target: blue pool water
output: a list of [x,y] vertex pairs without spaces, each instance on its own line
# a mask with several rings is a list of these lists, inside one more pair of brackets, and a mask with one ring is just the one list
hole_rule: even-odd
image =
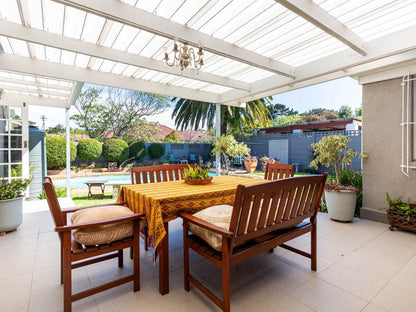
[[[73,187],[86,187],[88,186],[84,183],[87,181],[107,181],[108,184],[111,184],[113,182],[117,182],[121,183],[130,184],[131,182],[131,178],[130,174],[125,174],[127,175],[107,175],[97,176],[83,177],[71,178],[70,181],[70,186]],[[66,186],[66,179],[58,179],[53,181],[54,184],[58,186]],[[210,172],[209,175],[211,176],[215,176],[215,173]]]

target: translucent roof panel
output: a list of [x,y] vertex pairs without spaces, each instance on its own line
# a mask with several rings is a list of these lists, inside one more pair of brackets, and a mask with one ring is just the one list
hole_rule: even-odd
[[[415,31],[416,23],[416,0],[320,0],[292,2],[292,6],[273,0],[199,0],[107,0],[105,6],[99,1],[3,0],[0,9],[0,52],[0,71],[11,72],[30,72],[34,81],[27,80],[30,94],[45,92],[45,96],[60,96],[72,91],[60,91],[59,87],[50,89],[47,82],[39,82],[43,76],[65,81],[72,86],[77,82],[112,85],[175,96],[184,96],[199,100],[238,102],[244,98],[253,98],[258,94],[263,95],[285,86],[293,86],[300,80],[304,86],[308,81],[315,82],[317,76],[329,75],[340,68],[344,69],[407,51],[412,47],[411,35],[399,37],[410,38],[408,44],[402,40],[391,47],[382,40],[395,32],[403,34],[409,29]],[[195,54],[201,46],[204,53],[204,65],[198,71],[191,66],[182,70],[177,66],[169,67],[164,60],[165,53],[169,53],[170,61],[175,57],[171,50],[175,44],[189,43]],[[4,80],[4,86],[17,92],[23,92],[24,85]],[[40,72],[34,73],[27,69],[33,65]],[[378,46],[387,47],[382,53],[377,50]],[[25,68],[19,64],[30,59]],[[333,60],[334,55],[342,55],[338,60]],[[325,72],[321,72],[321,67],[327,68]],[[1,62],[2,57],[8,60]]]

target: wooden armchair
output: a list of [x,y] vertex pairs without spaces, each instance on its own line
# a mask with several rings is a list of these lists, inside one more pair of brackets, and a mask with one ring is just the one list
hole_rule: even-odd
[[293,177],[294,175],[295,169],[295,165],[291,165],[282,163],[268,163],[266,166],[264,178],[266,180],[275,180],[285,178]]
[[[131,184],[139,184],[160,182],[169,181],[184,180],[184,171],[190,167],[194,167],[197,165],[195,164],[190,165],[186,164],[171,164],[167,165],[161,165],[138,167],[132,167],[130,173],[131,171]],[[145,241],[145,250],[148,251],[148,233],[146,225],[144,231],[141,235]]]
[[[193,215],[186,213],[180,213],[183,220],[184,262],[184,286],[186,291],[190,291],[190,282],[211,300],[224,311],[230,311],[230,267],[249,258],[279,246],[311,259],[311,270],[317,270],[317,254],[316,237],[317,231],[316,218],[327,175],[322,175],[289,178],[248,186],[241,185],[237,187],[234,206],[213,206],[205,209]],[[189,267],[189,247],[222,269],[222,300],[205,287],[190,274]],[[283,243],[311,231],[311,253],[296,249]],[[308,217],[310,222],[302,222]],[[218,223],[213,223],[213,219]]]
[[[140,287],[140,263],[139,248],[134,248],[133,263],[133,274],[87,290],[72,295],[72,269],[118,257],[118,266],[123,268],[123,249],[135,246],[139,246],[139,240],[140,220],[145,214],[129,213],[127,207],[123,207],[123,203],[119,203],[74,209],[61,210],[59,202],[56,195],[52,181],[49,177],[45,177],[43,185],[47,196],[48,205],[56,226],[55,229],[59,236],[61,244],[61,282],[64,286],[64,312],[71,311],[72,303],[83,298],[122,284],[133,281],[134,287],[134,291],[138,291]],[[74,239],[77,231],[88,229],[86,235],[83,231],[83,239],[88,238],[88,234],[98,235],[90,239],[95,240],[100,233],[98,231],[103,228],[110,236],[116,236],[115,231],[119,230],[121,225],[130,232],[129,236],[123,237],[123,233],[118,233],[119,239],[110,241],[101,235],[100,240],[105,240],[107,243],[86,245],[81,244]],[[98,221],[82,222],[71,225],[67,225],[67,216],[71,213],[76,213],[81,219],[93,213],[100,213],[106,211],[113,215],[115,211],[121,210],[122,207],[124,216],[102,219]],[[90,230],[94,234],[88,233]]]

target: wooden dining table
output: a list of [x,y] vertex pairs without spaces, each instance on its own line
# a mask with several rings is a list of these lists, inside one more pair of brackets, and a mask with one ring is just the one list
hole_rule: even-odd
[[[155,252],[160,246],[159,263],[159,292],[163,295],[169,293],[169,249],[168,222],[177,218],[181,212],[187,212],[192,214],[210,206],[224,204],[233,204],[237,185],[241,184],[246,185],[250,185],[264,182],[263,180],[254,178],[235,176],[218,176],[213,178],[212,183],[205,185],[188,185],[183,180],[143,184],[126,185],[122,187],[118,200],[126,202],[128,207],[135,212],[145,212],[149,237],[151,237],[151,243],[149,247],[153,247]],[[154,254],[154,261],[156,258],[156,251]]]

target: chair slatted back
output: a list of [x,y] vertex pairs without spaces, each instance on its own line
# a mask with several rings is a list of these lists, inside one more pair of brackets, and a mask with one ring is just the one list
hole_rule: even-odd
[[160,182],[169,181],[184,180],[184,171],[190,167],[195,167],[195,165],[179,164],[174,164],[170,165],[160,165],[141,167],[137,167],[131,168],[131,180],[132,184],[139,184]]
[[235,244],[239,244],[249,240],[263,235],[276,230],[292,227],[309,217],[316,215],[319,207],[327,175],[326,173],[321,175],[297,177],[272,181],[260,184],[248,186],[238,185],[229,230],[236,234],[235,240]]
[[284,178],[293,177],[294,175],[295,169],[295,165],[291,165],[282,163],[273,163],[271,164],[267,164],[265,171],[264,179],[269,180],[275,180]]
[[61,212],[61,208],[55,191],[54,186],[50,177],[46,177],[45,176],[43,185],[46,193],[48,205],[56,226],[61,226],[66,225],[66,221],[65,221]]

